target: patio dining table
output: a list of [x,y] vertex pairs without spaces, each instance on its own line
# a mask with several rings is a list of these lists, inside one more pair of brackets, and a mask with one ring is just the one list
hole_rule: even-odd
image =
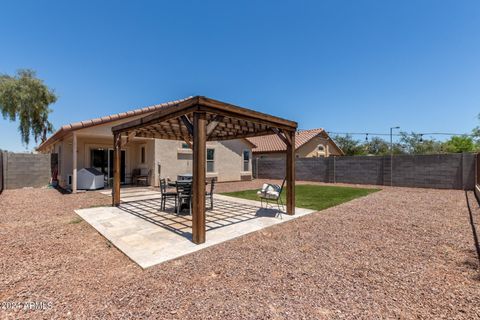
[[[169,181],[168,180],[167,185],[170,187],[176,187],[177,184],[177,181],[173,181],[173,180]],[[192,181],[178,181],[179,182],[184,183],[190,183],[191,185]],[[205,185],[208,185],[209,182],[207,181],[206,180]]]
[[[171,180],[167,182],[167,186],[171,188],[176,188],[177,184],[177,182],[186,183],[192,184],[190,183],[192,183],[191,179],[190,181],[175,181]],[[209,181],[205,181],[205,185],[208,185],[209,183]],[[181,204],[181,209],[183,209],[185,205],[184,203],[182,206]],[[212,199],[212,205],[211,205],[213,209],[213,197]]]

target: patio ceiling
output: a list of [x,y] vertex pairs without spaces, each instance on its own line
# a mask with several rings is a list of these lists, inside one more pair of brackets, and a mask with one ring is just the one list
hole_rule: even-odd
[[114,143],[114,175],[113,198],[112,204],[116,206],[120,205],[120,158],[122,142],[121,136],[127,136],[127,142],[135,137],[153,138],[185,141],[193,148],[192,205],[192,232],[193,242],[199,244],[204,243],[206,231],[205,216],[206,141],[214,141],[239,139],[276,133],[286,145],[286,168],[287,214],[295,214],[295,134],[297,127],[297,122],[284,119],[227,103],[200,96],[196,96],[185,100],[172,103],[147,116],[112,127]]

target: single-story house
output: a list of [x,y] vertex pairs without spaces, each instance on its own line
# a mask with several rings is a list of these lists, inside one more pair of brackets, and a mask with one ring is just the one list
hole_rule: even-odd
[[[82,168],[95,168],[104,174],[107,182],[111,182],[113,175],[113,138],[112,127],[149,115],[165,107],[190,99],[190,98],[169,102],[103,117],[70,124],[63,126],[37,148],[40,153],[51,153],[57,155],[57,179],[61,187],[74,189],[72,185],[72,175]],[[126,184],[132,183],[133,172],[148,176],[148,185],[158,186],[160,177],[176,180],[178,175],[192,174],[192,151],[188,142],[138,137],[122,137],[121,168],[121,183]],[[207,142],[207,153],[206,158],[207,178],[215,178],[219,181],[229,181],[250,180],[252,176],[252,166],[251,162],[253,143],[245,139],[214,141]]]
[[[321,128],[316,129],[302,130],[297,131],[295,140],[296,156],[297,158],[310,157],[319,157],[340,156],[345,154],[343,152],[329,136],[325,130]],[[275,134],[270,135],[247,138],[255,146],[252,150],[254,159],[257,158],[284,158],[286,147],[284,142]]]

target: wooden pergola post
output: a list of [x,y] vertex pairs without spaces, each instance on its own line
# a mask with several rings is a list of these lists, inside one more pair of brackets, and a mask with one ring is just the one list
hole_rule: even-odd
[[193,117],[193,175],[192,180],[193,185],[192,194],[193,198],[192,207],[192,241],[196,244],[200,244],[205,242],[206,235],[205,216],[205,193],[206,167],[206,142],[207,138],[206,131],[206,113],[194,112]]
[[286,158],[286,172],[287,194],[287,214],[291,215],[295,215],[295,131],[286,131],[285,134],[287,139]]
[[121,154],[121,134],[115,133],[113,141],[114,148],[113,157],[114,157],[113,162],[113,178],[112,199],[112,206],[118,206],[120,203],[120,181],[121,177],[120,176]]

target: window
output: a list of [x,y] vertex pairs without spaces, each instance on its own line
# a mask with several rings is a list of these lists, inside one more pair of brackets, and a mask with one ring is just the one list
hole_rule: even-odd
[[182,143],[182,144],[181,148],[184,149],[190,149],[189,145],[186,143]]
[[207,149],[206,163],[207,167],[207,172],[215,172],[214,159],[215,149]]
[[244,150],[243,153],[243,171],[250,171],[250,151],[248,150]]
[[318,151],[323,152],[325,151],[325,149],[324,145],[320,144],[319,146],[318,144]]
[[144,164],[145,162],[145,148],[143,145],[141,148],[141,163]]

